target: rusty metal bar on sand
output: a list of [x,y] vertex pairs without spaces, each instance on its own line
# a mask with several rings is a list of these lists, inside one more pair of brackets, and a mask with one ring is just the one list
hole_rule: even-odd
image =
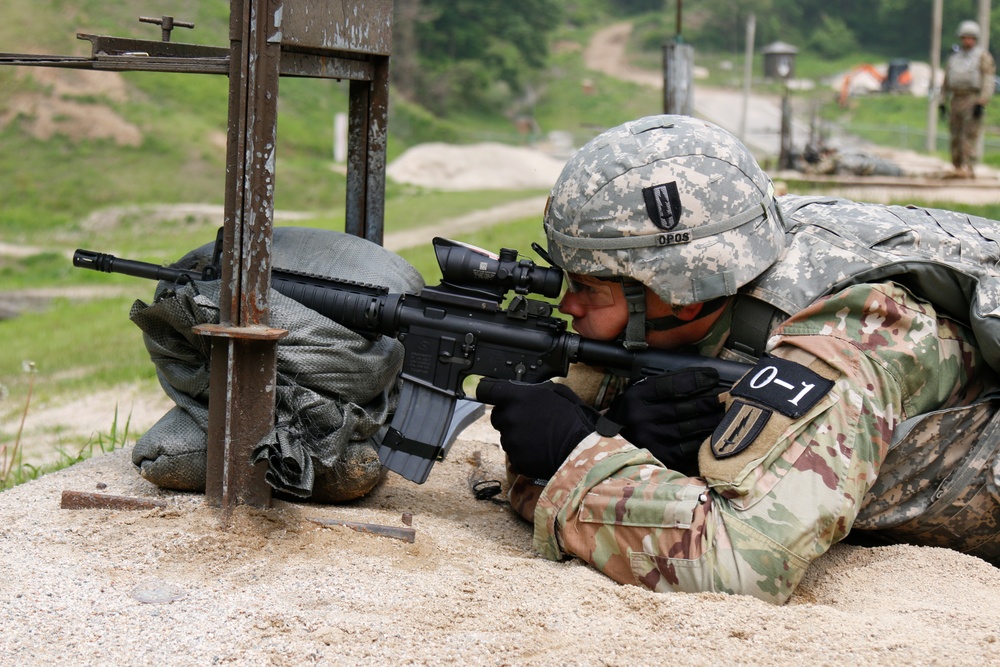
[[108,494],[104,494],[64,490],[61,497],[60,509],[98,509],[121,510],[142,510],[162,508],[167,506],[166,502],[161,500]]
[[288,332],[270,329],[268,297],[273,226],[278,87],[281,44],[280,33],[281,0],[232,0],[230,16],[231,47],[226,187],[220,293],[220,327],[198,329],[201,334],[211,336],[211,356],[206,487],[206,502],[221,506],[225,521],[236,504],[263,508],[271,505],[271,490],[265,479],[267,460],[251,464],[253,448],[272,429],[275,404],[277,340]]
[[358,532],[369,533],[401,540],[410,543],[415,542],[415,530],[411,527],[397,527],[375,524],[334,519],[328,519],[311,517],[306,520],[325,526],[339,526],[346,527]]

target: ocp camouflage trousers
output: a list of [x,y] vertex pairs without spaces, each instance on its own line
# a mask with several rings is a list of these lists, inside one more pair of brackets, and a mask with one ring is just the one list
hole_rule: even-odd
[[957,168],[970,168],[978,161],[978,149],[979,139],[982,127],[982,117],[976,119],[973,114],[973,110],[978,100],[978,94],[973,93],[953,94],[949,121],[950,145],[952,164]]
[[972,405],[934,412],[899,425],[892,449],[883,464],[877,480],[867,495],[848,541],[860,537],[869,543],[900,543],[949,548],[976,556],[1000,567],[1000,408],[998,401],[983,401]]

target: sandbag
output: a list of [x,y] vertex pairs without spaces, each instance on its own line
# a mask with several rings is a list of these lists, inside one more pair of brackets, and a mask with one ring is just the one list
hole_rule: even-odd
[[[255,446],[253,460],[269,462],[265,478],[279,497],[283,495],[318,502],[342,502],[362,496],[376,486],[382,475],[376,448],[397,404],[403,349],[396,339],[368,340],[274,290],[269,291],[270,326],[290,331],[278,342],[275,428]],[[152,304],[136,301],[129,317],[143,332],[144,341],[161,385],[176,405],[138,440],[131,457],[144,478],[166,489],[204,491],[208,419],[210,339],[191,331],[196,324],[219,323],[219,281],[182,284],[158,283]],[[272,260],[274,267],[385,287],[394,292],[414,292],[423,287],[423,278],[405,260],[378,245],[345,233],[305,228],[283,227],[273,229]],[[198,270],[211,261],[214,244],[208,244],[185,255],[173,267]]]

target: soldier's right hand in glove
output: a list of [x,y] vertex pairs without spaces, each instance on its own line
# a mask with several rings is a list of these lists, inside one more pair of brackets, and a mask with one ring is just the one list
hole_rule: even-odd
[[501,444],[513,469],[526,476],[545,480],[553,475],[580,441],[595,430],[600,415],[566,386],[550,382],[529,384],[483,378],[477,387],[476,396],[480,402],[492,404],[491,423],[501,435]]
[[622,426],[620,434],[635,446],[646,449],[669,468],[688,474],[695,474],[697,469],[697,454],[700,446],[722,420],[726,408],[718,396],[724,389],[716,369],[696,367],[640,380],[631,385],[614,400],[605,415],[607,419]]

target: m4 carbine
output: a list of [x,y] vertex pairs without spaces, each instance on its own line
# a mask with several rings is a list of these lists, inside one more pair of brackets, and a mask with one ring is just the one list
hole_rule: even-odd
[[[471,375],[533,383],[566,376],[570,363],[585,363],[634,380],[695,366],[715,368],[726,387],[736,383],[750,367],[743,364],[707,357],[651,349],[630,351],[617,342],[592,340],[567,331],[566,320],[552,316],[552,303],[527,297],[532,293],[555,299],[562,292],[562,269],[540,266],[505,247],[498,255],[455,241],[435,237],[433,244],[443,278],[441,284],[413,293],[390,293],[384,288],[275,268],[271,273],[272,288],[369,339],[385,334],[399,339],[405,351],[401,377],[403,381],[399,403],[379,452],[383,466],[417,483],[424,483],[434,463],[447,453],[449,429],[458,401],[464,398],[463,383]],[[72,258],[75,267],[178,283],[219,279],[218,266],[208,266],[202,272],[164,267],[79,249]],[[510,291],[515,293],[505,307],[504,302]],[[542,249],[533,243],[535,250],[544,256]]]

